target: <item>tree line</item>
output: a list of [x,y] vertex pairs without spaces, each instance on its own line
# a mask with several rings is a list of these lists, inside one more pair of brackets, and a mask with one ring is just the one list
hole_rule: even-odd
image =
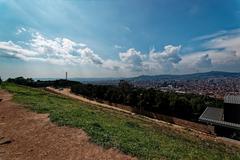
[[117,86],[106,85],[102,85],[82,84],[81,83],[71,86],[71,91],[74,93],[86,96],[95,99],[99,99],[130,106],[140,111],[147,111],[178,117],[184,119],[193,121],[197,121],[199,116],[200,116],[207,106],[221,107],[223,106],[223,102],[207,96],[191,94],[183,94],[172,92],[163,92],[159,90],[151,89],[137,88],[125,81],[121,81]]
[[13,82],[18,84],[30,86],[35,87],[43,87],[52,86],[58,88],[69,87],[73,93],[82,95],[89,98],[99,100],[105,100],[110,102],[115,103],[131,106],[139,112],[146,111],[163,114],[180,118],[193,121],[197,121],[199,116],[200,116],[207,106],[221,107],[223,106],[223,102],[207,96],[202,95],[188,94],[183,94],[172,92],[164,92],[150,88],[150,89],[139,88],[135,87],[131,84],[126,81],[120,81],[118,85],[103,85],[83,84],[79,82],[65,80],[45,81],[35,81],[32,79],[24,79],[23,77],[19,77],[14,79],[8,79],[7,82]]
[[34,87],[44,87],[53,86],[55,88],[62,88],[69,87],[73,85],[77,84],[80,82],[71,81],[63,79],[56,80],[50,81],[42,81],[38,80],[36,81],[31,78],[28,78],[18,77],[16,78],[11,78],[7,79],[7,82],[15,83],[17,84],[29,86]]

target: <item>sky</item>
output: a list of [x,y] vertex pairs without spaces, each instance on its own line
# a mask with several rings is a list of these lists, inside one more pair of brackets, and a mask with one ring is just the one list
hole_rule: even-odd
[[240,0],[180,0],[77,0],[56,0],[52,1],[46,0],[0,0],[0,75],[3,79],[21,76],[39,78],[60,78],[65,76],[66,71],[70,77],[131,77],[141,75],[172,74],[182,74],[211,71],[219,71],[240,72]]

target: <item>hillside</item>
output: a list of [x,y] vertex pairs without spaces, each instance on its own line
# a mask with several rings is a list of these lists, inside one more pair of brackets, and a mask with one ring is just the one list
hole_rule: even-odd
[[168,127],[160,126],[156,124],[150,123],[140,118],[133,117],[116,111],[101,108],[85,103],[49,93],[43,90],[6,83],[1,86],[10,92],[14,94],[14,101],[23,105],[30,110],[40,113],[48,113],[51,121],[61,126],[69,126],[83,129],[91,138],[91,141],[106,148],[116,148],[125,153],[136,157],[140,159],[221,159],[240,159],[238,150],[208,139],[204,139],[196,138],[196,136],[190,134],[188,130],[182,133],[176,131]]

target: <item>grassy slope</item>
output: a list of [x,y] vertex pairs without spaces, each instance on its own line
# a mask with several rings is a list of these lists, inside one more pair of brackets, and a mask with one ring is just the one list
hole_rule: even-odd
[[88,133],[92,140],[92,141],[105,147],[114,147],[119,149],[125,153],[136,156],[140,159],[202,159],[240,159],[240,154],[237,150],[232,150],[223,146],[199,140],[193,137],[177,134],[165,128],[160,128],[155,125],[146,122],[139,119],[133,118],[114,111],[103,111],[96,107],[60,96],[55,95],[42,90],[5,83],[1,86],[14,94],[14,100],[19,103],[23,104],[28,108],[34,111],[42,113],[50,113],[50,120],[60,125],[67,125],[81,128]]

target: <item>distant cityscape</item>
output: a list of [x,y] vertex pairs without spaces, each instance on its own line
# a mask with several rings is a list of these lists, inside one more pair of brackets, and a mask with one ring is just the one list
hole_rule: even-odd
[[[85,84],[89,83],[99,85],[118,85],[119,81],[123,80],[127,81],[132,84],[136,87],[145,88],[152,88],[166,92],[187,93],[191,93],[201,95],[206,95],[210,97],[219,99],[223,99],[225,95],[230,93],[232,94],[236,94],[240,95],[240,73],[223,72],[217,71],[213,71],[209,72],[199,73],[180,75],[162,75],[146,76],[142,76],[130,78],[76,78],[68,78],[71,80],[81,82]],[[34,80],[55,80],[58,78],[34,78]]]
[[160,80],[154,81],[140,81],[134,82],[134,85],[138,87],[151,88],[158,89],[162,91],[172,91],[180,93],[191,93],[203,95],[207,95],[214,98],[223,99],[224,95],[228,93],[239,93],[240,95],[240,78],[208,78],[210,79],[194,80],[171,80],[165,81],[167,80],[159,81]]
[[[201,95],[207,95],[207,96],[219,99],[223,99],[226,94],[231,93],[240,94],[240,73],[221,72],[215,71],[210,71],[212,72],[198,73],[182,75],[165,75],[143,76],[136,77],[130,78],[122,78],[137,87],[146,88],[152,88],[166,92],[190,93]],[[117,85],[120,79],[77,79],[73,79],[85,83],[105,85]]]

